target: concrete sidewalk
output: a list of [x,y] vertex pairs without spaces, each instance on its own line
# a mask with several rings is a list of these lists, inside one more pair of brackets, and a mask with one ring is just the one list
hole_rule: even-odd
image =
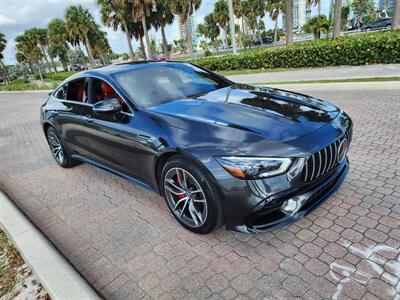
[[294,71],[272,72],[249,74],[226,76],[230,79],[236,82],[245,83],[255,83],[278,82],[296,81],[319,80],[349,79],[354,78],[394,77],[400,77],[400,64],[388,64],[384,65],[376,65],[354,66],[343,66],[320,68],[301,69]]

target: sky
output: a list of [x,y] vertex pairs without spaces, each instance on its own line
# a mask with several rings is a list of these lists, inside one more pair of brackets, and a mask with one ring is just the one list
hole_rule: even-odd
[[[0,0],[0,32],[4,33],[8,42],[4,55],[6,64],[11,64],[15,63],[15,44],[14,40],[16,36],[21,34],[27,29],[33,27],[46,27],[49,22],[53,18],[64,18],[65,8],[71,5],[81,4],[91,12],[97,22],[100,24],[99,10],[96,5],[95,0]],[[115,32],[109,28],[103,26],[103,30],[107,32],[110,45],[114,53],[120,53],[127,52],[127,45],[125,35],[121,32]],[[201,23],[205,16],[212,11],[214,4],[216,0],[203,0],[201,6],[197,12],[197,23]],[[167,25],[166,31],[168,42],[179,38],[177,24]],[[331,0],[322,0],[322,13],[328,14]],[[273,24],[267,15],[265,21],[267,29],[273,28]],[[149,32],[158,39],[161,39],[161,33],[153,30]],[[137,49],[137,43],[133,38],[132,43],[134,48]],[[315,14],[315,8],[313,8],[313,14]]]

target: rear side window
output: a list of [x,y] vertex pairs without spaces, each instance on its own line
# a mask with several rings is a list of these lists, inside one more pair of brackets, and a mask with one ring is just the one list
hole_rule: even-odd
[[87,92],[87,84],[85,83],[85,79],[80,79],[65,84],[61,87],[58,90],[55,94],[56,99],[65,100],[80,102],[84,102],[86,99],[88,93]]
[[67,90],[68,84],[63,85],[60,89],[56,92],[55,96],[56,98],[62,100],[66,100],[67,94]]
[[79,79],[81,80],[76,80],[68,83],[67,100],[82,102],[86,99],[87,92],[85,88],[85,80],[83,79]]

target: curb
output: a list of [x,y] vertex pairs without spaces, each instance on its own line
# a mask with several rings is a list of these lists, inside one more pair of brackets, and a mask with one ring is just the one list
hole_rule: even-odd
[[30,267],[47,291],[52,299],[59,299],[66,300],[75,299],[90,300],[101,299],[99,296],[89,285],[67,261],[12,202],[1,190],[0,192],[0,227],[3,229],[19,251],[25,261]]
[[387,82],[362,82],[356,83],[352,82],[332,83],[313,83],[293,84],[287,83],[289,84],[270,83],[266,84],[264,83],[258,84],[254,84],[256,85],[272,87],[281,89],[286,90],[309,91],[330,91],[334,90],[343,91],[361,91],[366,90],[370,91],[391,90],[400,90],[400,81],[389,81]]
[[0,91],[0,94],[18,94],[16,93],[20,94],[23,93],[21,94],[28,93],[49,93],[53,91],[54,90],[26,90],[22,91]]

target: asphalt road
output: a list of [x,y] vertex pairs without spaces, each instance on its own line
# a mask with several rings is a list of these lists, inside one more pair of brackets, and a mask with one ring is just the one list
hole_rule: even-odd
[[201,236],[186,231],[170,215],[162,198],[113,175],[89,165],[82,165],[69,169],[62,169],[53,161],[39,123],[39,108],[45,97],[45,93],[6,94],[0,92],[0,186],[59,249],[85,278],[107,299],[165,298],[230,299],[237,297],[253,299],[288,299],[299,297],[306,299],[332,298],[337,299],[400,299],[400,291],[400,111],[399,90],[371,91],[366,89],[341,91],[336,89],[311,92],[315,96],[330,100],[350,114],[354,122],[354,139],[350,150],[351,170],[339,192],[320,208],[306,218],[282,230],[265,234],[242,234],[221,229],[212,234]]
[[325,80],[359,78],[384,77],[400,77],[400,64],[389,64],[381,65],[378,64],[374,65],[352,66],[342,66],[318,68],[313,68],[280,72],[269,72],[263,73],[249,74],[226,76],[230,79],[236,82],[249,83],[283,82],[292,81],[323,80]]

